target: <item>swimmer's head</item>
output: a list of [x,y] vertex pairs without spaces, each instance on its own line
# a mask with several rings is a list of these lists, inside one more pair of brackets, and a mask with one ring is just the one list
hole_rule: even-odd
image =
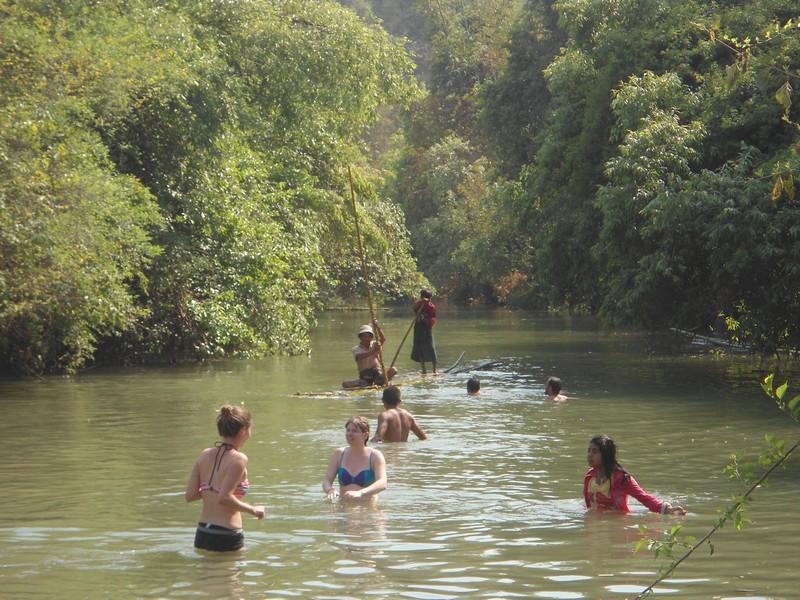
[[554,395],[558,395],[562,388],[561,380],[557,377],[552,376],[547,378],[545,390],[547,394]]
[[471,394],[475,394],[480,391],[480,380],[475,377],[471,377],[467,382],[467,391]]
[[392,385],[384,389],[382,398],[384,405],[394,407],[398,405],[401,401],[401,393],[400,389],[396,386]]
[[366,445],[369,438],[369,434],[370,430],[369,422],[363,417],[359,416],[353,416],[347,421],[345,425],[345,429],[348,430],[353,427],[362,433],[364,438],[364,445]]
[[593,446],[598,449],[600,456],[600,461],[603,470],[606,476],[610,477],[614,470],[618,465],[616,457],[617,450],[614,440],[608,436],[603,434],[595,436],[590,440],[589,447],[590,454]]

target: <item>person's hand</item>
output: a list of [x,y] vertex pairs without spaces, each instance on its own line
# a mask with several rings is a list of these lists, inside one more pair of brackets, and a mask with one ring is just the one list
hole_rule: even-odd
[[327,490],[326,495],[327,499],[332,500],[334,500],[337,496],[338,498],[338,493],[336,489],[333,487],[331,487]]
[[261,519],[264,518],[265,514],[265,508],[262,506],[253,506],[252,509],[252,513],[257,519]]
[[687,514],[687,513],[686,509],[681,506],[670,506],[666,511],[665,510],[666,514],[674,514],[683,516]]
[[347,499],[359,499],[363,498],[363,490],[350,490],[345,492],[344,493],[344,497]]

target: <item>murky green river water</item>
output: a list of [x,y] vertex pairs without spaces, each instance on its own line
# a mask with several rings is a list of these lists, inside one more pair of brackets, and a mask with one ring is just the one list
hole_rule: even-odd
[[[74,378],[0,382],[2,457],[0,464],[0,598],[20,598],[626,598],[650,583],[660,565],[647,552],[633,554],[641,523],[658,532],[681,522],[688,534],[702,534],[716,519],[717,511],[738,488],[720,472],[731,451],[759,451],[764,432],[795,439],[798,431],[761,393],[754,365],[742,358],[717,358],[671,340],[635,334],[607,335],[589,322],[515,312],[442,310],[435,333],[442,363],[450,363],[464,350],[468,362],[502,361],[496,369],[479,372],[484,394],[468,398],[464,392],[467,374],[443,376],[403,387],[404,402],[431,436],[428,441],[384,446],[390,485],[375,507],[330,504],[319,487],[331,450],[344,442],[344,421],[353,414],[368,416],[374,425],[379,406],[378,393],[332,397],[292,395],[332,389],[355,372],[350,350],[365,313],[328,313],[321,317],[312,356],[153,369],[93,370]],[[762,490],[748,512],[754,523],[741,532],[725,529],[715,537],[715,556],[703,549],[658,590],[674,598],[798,598],[800,466],[797,461]],[[191,543],[200,506],[183,502],[184,483],[198,451],[215,441],[215,412],[223,402],[244,402],[254,415],[253,437],[244,449],[250,458],[251,501],[267,505],[268,517],[260,522],[246,516],[246,550],[239,556],[212,557],[194,552]],[[621,462],[648,491],[689,507],[687,518],[653,516],[634,501],[631,515],[586,514],[580,494],[588,439],[602,431],[617,439]],[[544,378],[559,374],[571,399],[560,405],[543,398]],[[405,314],[384,318],[390,355],[408,324]],[[410,341],[398,361],[402,372],[410,370]]]

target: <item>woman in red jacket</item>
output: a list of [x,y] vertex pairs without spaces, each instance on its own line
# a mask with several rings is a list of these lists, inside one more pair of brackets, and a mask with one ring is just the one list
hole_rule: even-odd
[[587,451],[587,461],[590,467],[585,476],[583,489],[586,506],[591,509],[615,509],[628,513],[627,497],[632,496],[652,512],[685,515],[687,510],[680,506],[674,506],[647,493],[640,487],[634,478],[616,462],[616,447],[613,439],[604,434],[591,438]]

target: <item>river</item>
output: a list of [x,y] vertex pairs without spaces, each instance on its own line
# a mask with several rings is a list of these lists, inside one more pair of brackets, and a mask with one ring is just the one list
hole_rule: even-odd
[[[661,564],[648,551],[632,552],[644,524],[653,535],[680,523],[686,534],[701,536],[740,487],[721,472],[731,452],[758,453],[765,433],[795,439],[799,429],[760,392],[758,368],[748,358],[716,355],[671,336],[603,332],[592,320],[497,310],[459,310],[442,307],[434,338],[444,367],[463,351],[468,365],[499,361],[493,369],[478,372],[484,392],[475,398],[465,395],[466,374],[434,376],[402,388],[403,401],[429,435],[429,441],[381,446],[388,463],[389,488],[374,507],[326,502],[319,486],[331,451],[344,443],[344,422],[352,415],[365,415],[373,425],[381,402],[377,391],[335,396],[320,394],[355,374],[350,349],[365,312],[321,314],[310,356],[154,368],[94,369],[75,377],[1,381],[3,458],[0,462],[0,595],[4,598],[411,598],[425,600],[452,598],[627,598],[651,582]],[[656,591],[676,598],[797,598],[799,468],[797,460],[760,490],[747,512],[754,522],[738,533],[728,526],[716,535],[714,556],[702,548]],[[250,460],[250,502],[267,505],[264,521],[245,516],[246,548],[241,555],[208,556],[191,548],[199,506],[183,502],[184,485],[196,454],[216,440],[214,418],[223,402],[243,403],[253,412],[253,436],[244,449]],[[580,497],[588,439],[605,432],[617,440],[620,461],[648,492],[688,507],[686,518],[653,515],[631,499],[631,515],[586,513]],[[390,356],[409,323],[404,312],[384,315]],[[555,404],[544,398],[544,379],[552,373],[562,378],[569,401]],[[402,375],[414,370],[408,341],[398,362]]]

